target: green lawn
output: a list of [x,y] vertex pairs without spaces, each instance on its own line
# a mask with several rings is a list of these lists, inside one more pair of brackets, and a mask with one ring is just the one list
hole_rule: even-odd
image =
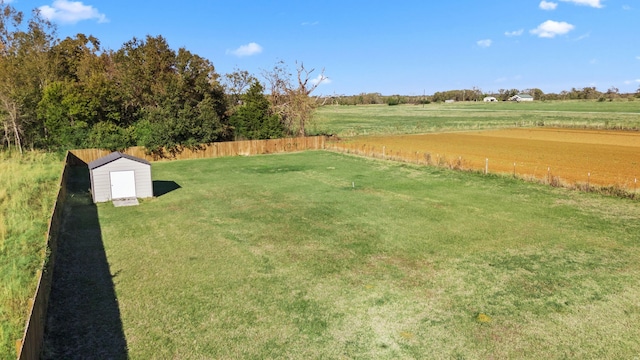
[[408,105],[397,106],[379,105],[355,106],[322,106],[316,111],[313,124],[310,128],[312,132],[335,134],[342,136],[420,133],[440,131],[470,130],[520,126],[544,126],[640,129],[640,100],[609,102],[585,101],[556,101],[524,103],[502,102],[494,103],[472,102],[461,102],[448,104]]
[[[322,358],[400,359],[405,358],[632,358],[640,354],[640,208],[635,201],[553,188],[499,177],[372,160],[320,151],[281,155],[211,159],[153,163],[155,184],[177,188],[136,207],[115,208],[108,202],[95,207],[75,196],[75,213],[96,214],[97,218],[70,225],[68,235],[81,243],[88,225],[99,227],[105,254],[115,292],[120,319],[112,319],[123,331],[130,359],[164,358],[280,358],[299,359]],[[90,280],[77,283],[79,295],[97,285]],[[94,346],[102,340],[66,333]],[[49,347],[51,357],[64,350]]]

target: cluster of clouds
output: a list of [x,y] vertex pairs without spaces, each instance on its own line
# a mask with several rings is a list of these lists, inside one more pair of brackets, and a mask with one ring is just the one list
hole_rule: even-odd
[[54,0],[51,5],[44,5],[39,7],[40,14],[46,19],[64,24],[74,24],[81,21],[88,20],[95,20],[99,23],[105,23],[109,21],[105,14],[100,13],[97,9],[89,5],[85,5],[80,1],[58,0]]
[[[534,29],[530,30],[530,33],[542,38],[553,38],[558,35],[563,35],[573,30],[575,26],[566,22],[562,21],[547,20]],[[595,8],[603,8],[602,0],[560,0],[560,1],[573,3],[577,5],[587,6]],[[552,11],[556,9],[559,3],[542,0],[539,5],[540,10]]]
[[[566,22],[562,21],[547,20],[534,29],[530,30],[530,33],[542,38],[554,38],[555,36],[567,34],[575,28],[575,26]],[[561,0],[559,1],[573,3],[577,5],[593,7],[594,8],[603,8],[602,0]],[[539,5],[539,8],[546,11],[553,11],[558,7],[558,3],[550,1],[542,0]]]
[[[528,32],[531,34],[543,38],[553,38],[560,35],[564,35],[575,29],[574,25],[563,21],[547,20]],[[601,3],[605,0],[558,0],[562,2],[572,3],[576,5],[585,6],[596,8],[602,8],[605,6]],[[539,9],[546,11],[553,11],[558,7],[559,3],[557,2],[542,0],[539,4]],[[516,37],[524,34],[524,29],[520,29],[506,32],[503,34],[508,37]],[[490,47],[492,44],[492,40],[488,39],[484,39],[476,42],[479,47]]]

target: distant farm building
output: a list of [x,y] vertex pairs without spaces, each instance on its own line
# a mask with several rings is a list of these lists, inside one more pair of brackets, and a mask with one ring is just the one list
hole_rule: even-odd
[[486,102],[496,102],[498,101],[497,98],[490,96],[486,96],[488,97],[484,97],[483,101]]
[[449,99],[444,101],[446,102],[444,103],[453,103],[456,101],[453,99]]
[[92,198],[94,202],[104,202],[116,199],[124,199],[147,198],[153,196],[153,186],[151,176],[151,165],[148,161],[129,155],[118,152],[113,152],[108,155],[91,162],[88,164],[90,173]]
[[513,96],[508,100],[513,101],[521,102],[524,101],[533,101],[534,99],[534,97],[528,94],[518,94]]

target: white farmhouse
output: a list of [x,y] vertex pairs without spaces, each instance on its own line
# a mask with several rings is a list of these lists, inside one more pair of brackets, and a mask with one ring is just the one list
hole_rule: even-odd
[[515,95],[508,99],[511,101],[523,102],[524,101],[533,101],[534,99],[534,97],[528,94],[519,94]]

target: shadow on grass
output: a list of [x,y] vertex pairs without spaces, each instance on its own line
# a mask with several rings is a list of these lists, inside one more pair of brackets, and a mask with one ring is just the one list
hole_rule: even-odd
[[152,185],[153,187],[153,195],[156,197],[162,196],[170,192],[181,188],[181,186],[175,182],[174,181],[158,180],[154,180]]
[[126,342],[113,280],[102,241],[97,209],[91,198],[89,191],[90,186],[89,173],[86,166],[74,166],[68,183],[68,192],[63,225],[58,243],[58,247],[48,310],[42,359],[92,358],[109,359],[126,359],[128,355]]

